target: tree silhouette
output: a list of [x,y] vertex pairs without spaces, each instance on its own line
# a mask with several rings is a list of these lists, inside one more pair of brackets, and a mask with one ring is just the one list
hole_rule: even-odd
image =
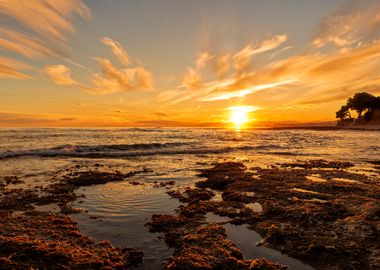
[[374,110],[380,110],[380,98],[366,92],[361,92],[354,95],[354,96],[348,99],[346,105],[343,105],[340,110],[336,112],[336,118],[343,120],[348,119],[352,119],[351,115],[350,110],[357,111],[358,119],[362,119],[364,113],[364,119],[369,121],[372,115]]
[[349,110],[349,107],[347,105],[343,105],[340,110],[336,112],[336,118],[340,119],[341,120],[345,119],[352,118],[351,114]]
[[362,92],[360,93],[356,93],[353,97],[348,99],[347,104],[347,106],[351,109],[356,111],[358,115],[358,119],[362,119],[362,113],[373,108],[370,107],[373,107],[376,102],[376,97],[366,92]]

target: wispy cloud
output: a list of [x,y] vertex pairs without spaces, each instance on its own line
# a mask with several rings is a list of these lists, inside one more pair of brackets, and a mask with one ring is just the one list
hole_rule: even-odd
[[[129,56],[120,43],[107,38],[102,38],[101,41],[108,46],[110,46],[113,52],[124,65],[128,65],[128,67],[119,68],[108,59],[99,57],[94,57],[101,69],[102,73],[92,73],[88,75],[89,80],[91,81],[92,85],[88,85],[76,82],[71,78],[69,69],[63,65],[46,66],[45,71],[50,77],[52,81],[58,84],[74,85],[79,87],[81,89],[92,94],[108,94],[122,91],[143,90],[149,90],[153,89],[153,76],[151,72],[141,65],[134,65],[129,60]],[[66,59],[66,61],[72,62],[83,69],[88,70],[88,69],[76,62]]]
[[[277,35],[263,41],[256,46],[250,44],[246,46],[241,50],[235,53],[229,53],[217,55],[207,52],[198,53],[195,62],[195,67],[188,67],[180,84],[177,89],[162,92],[156,97],[162,102],[167,102],[174,104],[188,100],[208,101],[225,100],[237,97],[242,97],[257,91],[280,85],[288,84],[294,81],[289,79],[278,81],[261,82],[252,70],[251,65],[252,57],[259,54],[270,51],[278,47],[288,40],[288,35]],[[201,73],[207,62],[212,64],[215,79],[204,81]],[[231,66],[233,66],[235,72],[230,75]]]
[[306,104],[329,102],[346,98],[359,89],[375,84],[379,85],[380,79],[380,42],[372,42],[372,43],[353,49],[345,53],[335,52],[324,54],[308,54],[295,56],[287,59],[269,64],[266,68],[260,71],[257,75],[267,80],[277,80],[281,81],[293,78],[297,81],[293,88],[295,90],[300,90],[298,97],[292,102]]
[[78,15],[83,18],[89,19],[91,15],[90,11],[86,5],[80,0],[63,0],[57,1],[35,0],[22,1],[18,0],[0,0],[0,13],[9,18],[17,21],[22,26],[27,29],[31,30],[48,39],[52,39],[59,42],[66,42],[65,32],[74,32],[75,29],[69,18],[73,15]]
[[22,74],[22,70],[28,69],[28,66],[18,61],[8,58],[4,57],[0,57],[0,78],[7,78],[22,79],[26,79],[30,78],[30,76],[23,73]]
[[73,60],[69,58],[64,57],[63,60],[77,67],[78,67],[83,70],[87,72],[93,72],[93,70]]
[[245,47],[234,55],[233,60],[234,58],[234,64],[235,70],[239,73],[246,71],[250,64],[254,55],[258,54],[275,49],[283,43],[287,41],[288,38],[287,35],[278,35],[270,39],[266,40],[265,40],[258,46],[249,45]]
[[107,59],[98,58],[97,60],[102,70],[102,74],[92,74],[90,77],[91,82],[96,86],[92,87],[83,86],[82,89],[94,94],[107,94],[122,91],[140,90],[153,88],[153,81],[152,74],[145,68],[140,66],[128,68],[119,69],[113,65],[111,61]]
[[[215,64],[215,79],[203,80],[202,70],[196,68],[188,68],[185,74],[185,80],[175,89],[164,91],[157,96],[158,101],[170,104],[175,104],[188,101],[197,102],[205,102],[226,100],[251,96],[261,96],[255,102],[264,104],[266,99],[274,101],[277,106],[283,106],[289,108],[300,105],[304,106],[329,102],[345,99],[360,89],[374,89],[373,86],[380,86],[380,41],[376,35],[364,42],[357,46],[348,47],[343,50],[321,50],[317,52],[308,48],[302,53],[278,60],[273,60],[275,55],[270,56],[268,63],[257,66],[251,66],[252,56],[278,48],[276,53],[280,53],[290,49],[290,45],[283,48],[279,47],[287,40],[287,35],[279,35],[264,41],[258,46],[248,45],[236,53],[228,53],[222,56],[216,56],[210,60]],[[281,91],[275,95],[283,97],[274,100],[271,96],[274,89]],[[234,72],[230,72],[230,65],[234,65]]]
[[[53,57],[53,56],[64,57],[68,55],[66,34],[75,32],[75,28],[71,20],[72,16],[75,15],[88,20],[91,16],[91,12],[82,0],[61,0],[57,1],[35,0],[22,1],[20,0],[0,0],[0,15],[3,22],[13,22],[5,25],[9,25],[0,28],[0,47],[8,51],[30,58]],[[20,78],[28,78],[30,77],[11,70],[10,66],[15,70],[16,62],[10,63],[9,59],[6,63],[2,63],[3,75],[5,70],[4,66],[8,65],[7,77]],[[20,66],[19,62],[16,66]]]
[[44,56],[57,56],[65,54],[63,51],[53,46],[49,47],[40,39],[36,37],[31,37],[27,34],[18,32],[3,28],[0,28],[0,47],[12,52],[31,58],[38,58]]
[[93,94],[107,94],[121,91],[144,90],[149,90],[153,89],[153,76],[151,72],[141,65],[135,65],[131,62],[128,54],[120,43],[109,38],[102,38],[101,41],[107,46],[111,47],[112,51],[122,64],[129,67],[119,68],[117,67],[108,59],[97,57],[96,59],[101,68],[102,72],[101,74],[97,73],[90,75],[90,79],[94,86],[81,86],[82,89]]
[[196,89],[201,87],[202,83],[201,78],[197,71],[196,70],[192,68],[188,68],[185,73],[182,80],[182,86],[188,89]]
[[[226,87],[224,91],[211,91],[211,94],[207,95],[199,100],[204,101],[208,101],[227,100],[232,98],[241,97],[263,90],[285,85],[289,85],[296,82],[295,78],[292,80],[286,80],[274,83],[263,84],[259,85],[253,85],[244,89],[239,88],[239,90],[235,91],[232,89],[228,87]],[[233,85],[227,85],[231,87]]]
[[102,42],[106,45],[110,47],[113,53],[119,60],[123,65],[128,66],[130,63],[129,56],[120,43],[111,39],[107,37],[103,37],[102,40]]
[[216,56],[211,55],[207,52],[199,52],[196,58],[196,66],[199,70],[200,69],[204,68],[209,61],[215,57]]
[[44,71],[54,83],[61,85],[76,85],[77,83],[76,81],[71,78],[70,70],[64,65],[49,65],[45,66]]
[[218,78],[220,79],[224,79],[228,72],[230,68],[231,64],[231,58],[230,54],[225,54],[217,57],[215,65]]
[[316,34],[312,42],[315,47],[322,47],[328,44],[333,44],[339,47],[349,46],[355,43],[363,42],[367,41],[380,32],[379,28],[380,24],[379,16],[380,4],[379,0],[363,0],[359,1],[355,0],[348,0],[344,5],[333,13],[326,16],[319,26]]
[[272,59],[276,57],[278,55],[282,53],[291,49],[293,48],[291,46],[287,46],[275,52],[270,55],[270,59]]

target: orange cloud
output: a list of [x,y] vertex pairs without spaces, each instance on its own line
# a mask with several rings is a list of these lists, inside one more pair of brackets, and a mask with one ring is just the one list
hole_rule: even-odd
[[209,61],[215,57],[216,56],[211,55],[207,52],[201,52],[200,54],[199,52],[196,58],[196,66],[199,70],[200,69],[204,68]]
[[0,0],[0,13],[9,18],[18,21],[22,26],[35,32],[46,38],[55,40],[59,42],[67,41],[63,32],[74,32],[75,29],[69,18],[74,14],[87,19],[91,17],[90,9],[80,0],[64,0],[56,1],[34,0],[22,1],[24,0]]
[[[272,38],[265,40],[259,45],[255,47],[251,45],[246,46],[245,48],[236,53],[231,57],[232,54],[227,54],[216,56],[209,53],[201,53],[197,55],[196,64],[197,69],[188,67],[183,77],[181,85],[175,90],[164,91],[156,97],[161,101],[167,102],[174,104],[188,100],[193,99],[200,101],[207,101],[224,100],[236,97],[242,97],[263,89],[269,85],[273,86],[288,84],[290,80],[275,81],[265,82],[261,83],[250,69],[250,65],[253,55],[258,54],[272,50],[278,47],[288,39],[287,35],[277,35]],[[213,61],[216,80],[202,81],[201,70],[207,61]],[[232,64],[235,68],[235,73],[226,78]],[[192,90],[184,92],[183,89]]]
[[[61,0],[57,1],[35,0],[30,0],[26,1],[20,0],[0,0],[0,15],[3,21],[7,22],[7,20],[11,21],[14,27],[0,28],[0,47],[8,51],[30,58],[37,58],[45,56],[67,56],[67,47],[65,34],[68,32],[76,32],[71,20],[72,15],[77,15],[83,18],[87,19],[91,17],[90,11],[82,0]],[[1,64],[1,69],[2,77],[21,78],[25,79],[30,77],[17,71],[22,67],[18,61],[12,61],[8,60]]]
[[[257,102],[267,98],[273,100],[271,89],[282,89],[286,94],[283,99],[276,100],[276,106],[292,107],[298,104],[312,104],[330,102],[347,98],[359,89],[372,89],[377,86],[380,90],[380,41],[371,41],[361,46],[344,51],[335,51],[327,53],[308,53],[296,55],[286,59],[269,62],[266,66],[261,66],[254,69],[246,69],[244,73],[235,72],[226,78],[221,78],[214,80],[204,81],[200,84],[189,84],[188,90],[176,89],[165,91],[157,96],[160,101],[172,104],[188,101],[209,101],[226,100],[248,96],[260,92],[260,98]],[[195,79],[200,75],[197,70],[191,70],[187,82],[199,82]],[[247,50],[240,51],[241,55],[248,55],[252,47],[247,46]],[[272,46],[263,46],[268,48]]]
[[106,45],[110,47],[113,53],[119,60],[123,65],[128,66],[130,63],[129,57],[127,53],[119,42],[118,42],[106,37],[104,37],[103,39],[102,37],[102,42]]
[[70,70],[65,66],[63,65],[47,65],[49,66],[45,66],[44,71],[54,83],[61,85],[73,85],[77,84],[77,82],[71,78]]
[[141,66],[133,66],[129,59],[130,59],[128,54],[120,43],[109,38],[103,38],[102,41],[105,45],[109,46],[114,54],[123,65],[127,65],[130,67],[118,69],[110,60],[101,58],[96,58],[102,70],[102,74],[91,74],[90,79],[94,86],[86,86],[82,85],[81,88],[82,89],[93,94],[107,94],[121,91],[144,90],[149,90],[153,89],[153,77],[150,71]]
[[340,8],[332,14],[328,15],[318,27],[317,32],[312,42],[314,46],[319,48],[329,44],[333,44],[339,47],[349,46],[355,43],[362,42],[372,38],[376,34],[378,34],[380,25],[379,16],[380,2],[377,0],[364,0],[366,1],[349,0]]
[[[108,94],[122,91],[143,90],[149,90],[153,89],[153,76],[150,71],[142,66],[134,66],[130,63],[128,54],[123,48],[121,44],[108,38],[103,38],[102,42],[108,46],[110,46],[113,52],[121,62],[130,66],[126,68],[118,68],[108,59],[96,57],[96,60],[101,67],[102,73],[93,73],[89,75],[89,78],[92,83],[92,85],[79,84],[71,78],[69,70],[66,66],[62,65],[47,66],[44,70],[49,76],[52,81],[58,84],[75,85],[81,89],[92,94]],[[65,60],[88,71],[88,69],[77,63],[67,59]]]
[[337,52],[326,54],[309,54],[291,57],[285,60],[272,63],[256,75],[268,81],[285,80],[293,78],[297,80],[294,89],[302,89],[293,103],[307,104],[329,102],[347,98],[353,93],[360,89],[375,85],[379,85],[380,81],[380,42],[375,42],[358,48],[352,49],[346,53]]
[[31,77],[21,72],[21,70],[24,70],[28,68],[28,66],[18,61],[8,58],[4,57],[0,57],[0,78],[8,78],[23,79],[27,79]]
[[230,68],[231,64],[230,61],[231,61],[230,57],[231,58],[230,54],[220,55],[216,60],[216,70],[218,78],[223,79],[227,74]]
[[192,68],[188,68],[183,77],[182,82],[183,87],[187,88],[188,89],[196,89],[200,87],[201,87],[202,83],[200,75],[197,72],[197,71]]
[[116,68],[108,59],[104,59],[98,58],[97,60],[100,65],[102,69],[102,74],[95,74],[91,75],[91,81],[95,86],[94,88],[90,87],[84,88],[92,93],[97,94],[104,94],[116,92],[121,91],[125,91],[141,89],[152,89],[153,80],[150,72],[143,67],[135,67],[120,69]]
[[30,58],[36,58],[44,56],[52,56],[63,55],[64,52],[55,47],[48,47],[39,39],[34,37],[32,38],[25,34],[3,28],[0,28],[0,47],[3,47],[5,49]]
[[249,66],[252,60],[253,55],[261,53],[272,50],[276,48],[286,41],[288,39],[287,35],[277,35],[271,39],[263,41],[259,46],[255,47],[251,45],[249,45],[245,47],[240,51],[235,54],[233,58],[234,60],[234,64],[235,70],[239,73],[240,73],[246,70]]

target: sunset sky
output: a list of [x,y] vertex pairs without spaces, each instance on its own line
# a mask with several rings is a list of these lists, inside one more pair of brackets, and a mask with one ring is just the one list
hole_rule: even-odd
[[0,0],[0,126],[215,126],[227,125],[232,109],[242,105],[248,111],[252,126],[271,124],[331,121],[335,119],[335,111],[355,92],[364,91],[380,95],[380,1],[372,0],[150,0]]

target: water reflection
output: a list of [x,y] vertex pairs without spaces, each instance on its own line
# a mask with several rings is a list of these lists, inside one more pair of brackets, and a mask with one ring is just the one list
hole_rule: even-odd
[[227,217],[223,217],[216,215],[212,213],[207,213],[206,218],[207,222],[214,222],[223,224],[227,231],[227,235],[228,239],[235,243],[242,252],[246,259],[253,259],[266,258],[274,262],[289,266],[293,270],[313,270],[314,268],[288,256],[278,251],[272,249],[256,245],[263,240],[261,236],[253,230],[248,229],[248,225],[235,225],[228,223],[231,220]]

